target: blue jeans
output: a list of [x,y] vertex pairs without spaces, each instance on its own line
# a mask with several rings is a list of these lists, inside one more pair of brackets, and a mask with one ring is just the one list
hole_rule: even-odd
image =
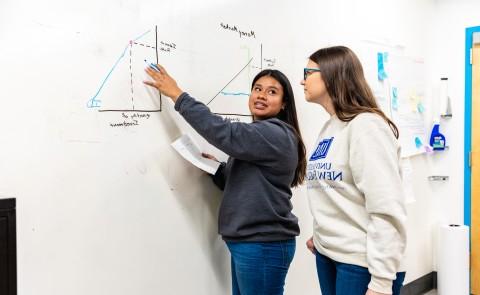
[[232,295],[282,295],[284,290],[285,279],[291,262],[294,256],[296,245],[295,239],[290,240],[275,242],[226,242],[231,255]]
[[[368,285],[371,279],[371,276],[367,268],[359,266],[337,262],[315,251],[316,253],[316,261],[318,278],[320,283],[320,287],[322,295],[365,295],[368,289]],[[405,272],[397,273],[397,277],[393,284],[392,291],[394,295],[399,295],[405,276]]]

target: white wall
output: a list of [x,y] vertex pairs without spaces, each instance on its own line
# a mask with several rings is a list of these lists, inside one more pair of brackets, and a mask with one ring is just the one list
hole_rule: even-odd
[[432,189],[432,195],[437,207],[435,218],[435,223],[452,223],[463,224],[464,218],[464,151],[465,69],[465,55],[466,27],[480,26],[480,2],[471,0],[454,1],[446,0],[436,0],[434,4],[429,17],[427,41],[428,47],[426,58],[429,66],[429,79],[434,87],[438,87],[439,78],[444,76],[449,78],[449,93],[452,100],[453,118],[448,121],[444,120],[443,131],[449,141],[450,150],[440,157],[431,159],[430,164],[432,170],[442,174],[450,175],[450,182]]

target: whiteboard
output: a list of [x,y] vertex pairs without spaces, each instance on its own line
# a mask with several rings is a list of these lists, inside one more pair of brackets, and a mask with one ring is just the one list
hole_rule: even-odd
[[[139,3],[123,1],[78,1],[74,3],[52,0],[46,2],[14,1],[2,2],[0,9],[8,28],[0,31],[1,55],[3,88],[2,107],[1,195],[18,197],[18,278],[19,294],[227,294],[230,289],[230,258],[224,243],[217,233],[217,215],[221,194],[206,174],[192,166],[174,152],[170,144],[184,133],[195,133],[173,109],[171,101],[143,85],[145,60],[162,63],[182,87],[218,113],[248,115],[247,103],[251,80],[262,68],[280,66],[289,52],[271,41],[269,23],[255,22],[214,1],[198,3],[194,1],[143,1]],[[234,119],[249,120],[248,116],[230,116]],[[201,138],[195,137],[200,146],[207,146]],[[311,279],[312,292],[317,283]]]

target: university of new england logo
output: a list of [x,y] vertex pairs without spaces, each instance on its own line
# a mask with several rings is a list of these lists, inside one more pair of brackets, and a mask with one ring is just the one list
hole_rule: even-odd
[[326,158],[328,152],[332,142],[334,138],[332,136],[331,138],[322,140],[318,145],[315,151],[310,158],[310,161],[314,161],[319,159],[323,159]]

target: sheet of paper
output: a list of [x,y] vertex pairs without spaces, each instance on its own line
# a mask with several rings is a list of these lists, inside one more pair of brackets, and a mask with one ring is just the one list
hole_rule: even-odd
[[187,134],[184,134],[170,145],[185,159],[195,166],[206,172],[210,174],[215,174],[220,164],[219,162],[209,159],[202,157],[201,152],[197,146]]
[[418,113],[394,113],[393,115],[394,121],[400,131],[400,135],[399,140],[402,148],[401,153],[402,158],[408,157],[426,152],[425,147],[428,146],[428,143],[426,135],[427,133],[422,115]]
[[413,170],[411,162],[409,158],[405,158],[401,160],[402,178],[403,188],[405,195],[405,200],[407,204],[410,204],[416,202],[415,198],[413,186]]

